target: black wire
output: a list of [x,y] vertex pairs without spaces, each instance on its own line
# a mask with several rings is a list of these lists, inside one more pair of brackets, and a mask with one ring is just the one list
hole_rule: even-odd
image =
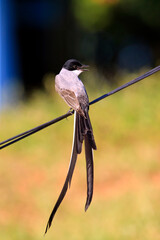
[[[75,111],[70,111],[65,114],[61,116],[43,124],[29,130],[15,136],[1,142],[0,143],[0,149],[2,149],[16,142],[41,130],[51,125],[68,117],[75,113],[73,112]],[[151,70],[142,75],[115,89],[106,94],[105,94],[89,103],[91,105],[98,102],[99,101],[109,96],[114,94],[119,91],[130,86],[147,77],[159,71],[160,70],[160,66],[156,66],[158,67],[154,68]]]
[[3,148],[8,146],[18,141],[39,131],[55,123],[62,120],[63,119],[68,117],[74,113],[74,111],[70,111],[65,114],[61,116],[50,121],[36,127],[22,133],[8,139],[1,142],[0,143],[1,146],[0,147],[0,149],[4,149]]
[[109,96],[114,94],[115,93],[136,83],[139,81],[140,81],[145,78],[159,71],[160,71],[160,65],[156,67],[142,75],[136,78],[121,86],[113,90],[108,93],[103,95],[100,97],[96,99],[91,102],[90,101],[90,105],[95,103]]

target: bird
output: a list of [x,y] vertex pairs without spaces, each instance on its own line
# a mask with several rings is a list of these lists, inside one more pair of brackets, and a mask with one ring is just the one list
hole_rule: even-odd
[[93,192],[94,169],[93,158],[93,150],[96,150],[97,148],[94,137],[91,123],[89,115],[89,99],[84,85],[80,79],[79,76],[82,72],[87,71],[89,66],[83,64],[79,61],[75,59],[68,59],[64,64],[59,74],[55,76],[55,89],[58,93],[69,106],[70,110],[74,110],[74,124],[73,137],[72,150],[70,162],[68,171],[66,179],[60,194],[56,203],[51,213],[48,221],[46,226],[45,233],[46,234],[51,225],[56,212],[65,196],[67,191],[70,186],[78,154],[82,153],[82,147],[83,141],[85,146],[86,169],[87,175],[87,197],[85,207],[86,212],[92,200]]

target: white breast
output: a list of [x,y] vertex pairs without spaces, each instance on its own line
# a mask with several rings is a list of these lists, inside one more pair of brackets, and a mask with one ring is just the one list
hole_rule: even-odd
[[[65,70],[67,69],[62,69],[58,75],[57,75],[55,79],[55,84],[56,82],[57,87],[63,89],[61,88],[67,89],[73,91],[76,95],[77,96],[82,95],[82,96],[86,95],[86,91],[84,86],[82,82],[78,77],[77,74],[79,74],[80,70],[71,71]],[[75,72],[76,71],[78,72]]]

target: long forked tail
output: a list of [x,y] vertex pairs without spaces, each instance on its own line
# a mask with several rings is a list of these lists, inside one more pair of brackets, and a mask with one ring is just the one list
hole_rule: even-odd
[[94,140],[92,127],[90,121],[89,116],[87,110],[86,114],[86,118],[80,115],[76,112],[75,111],[74,124],[73,141],[71,158],[69,167],[66,179],[58,199],[52,211],[50,216],[45,230],[45,234],[46,234],[51,225],[56,212],[65,196],[68,189],[68,186],[70,186],[77,158],[77,154],[80,154],[82,150],[82,144],[84,139],[85,141],[85,152],[86,158],[87,178],[87,198],[85,207],[85,211],[86,211],[90,204],[92,199],[93,191],[93,158],[92,149],[96,149],[96,145]]
[[85,119],[83,116],[79,115],[76,117],[79,119],[78,122],[78,129],[79,129],[78,133],[79,138],[78,140],[84,139],[85,145],[85,153],[86,163],[87,181],[87,197],[85,207],[85,211],[87,210],[92,200],[93,192],[93,187],[94,173],[93,154],[93,149],[95,150],[97,149],[96,144],[94,138],[93,131],[89,116],[88,112],[88,108],[86,112],[85,110]]
[[[58,199],[52,211],[50,216],[45,230],[45,234],[46,234],[51,225],[56,212],[65,196],[68,189],[68,186],[70,186],[72,177],[74,170],[77,158],[77,134],[78,134],[77,130],[78,130],[77,114],[75,111],[74,122],[73,140],[72,151],[71,158],[67,175],[66,179],[60,194]],[[80,145],[79,146],[80,148]]]

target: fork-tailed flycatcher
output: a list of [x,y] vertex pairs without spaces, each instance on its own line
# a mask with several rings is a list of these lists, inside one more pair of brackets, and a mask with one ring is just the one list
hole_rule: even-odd
[[69,59],[71,60],[66,61],[62,68],[60,72],[55,78],[55,89],[68,105],[75,111],[74,122],[74,126],[73,141],[71,158],[67,176],[64,185],[57,201],[53,209],[48,221],[45,232],[45,234],[50,227],[55,214],[63,199],[67,191],[68,187],[70,185],[77,158],[77,154],[80,154],[82,150],[82,144],[84,140],[85,146],[86,167],[87,173],[87,198],[85,206],[85,211],[87,210],[91,202],[93,193],[93,154],[92,149],[96,150],[96,144],[94,139],[93,132],[88,112],[89,108],[89,101],[87,93],[84,86],[82,82],[79,78],[79,74],[86,70],[88,66],[82,64],[78,61],[74,59]]

